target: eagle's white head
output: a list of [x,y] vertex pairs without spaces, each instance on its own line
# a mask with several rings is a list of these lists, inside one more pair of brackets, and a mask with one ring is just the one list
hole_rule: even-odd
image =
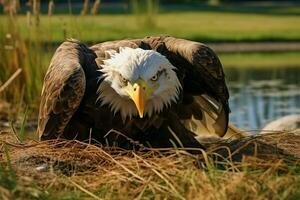
[[101,100],[101,105],[109,104],[114,113],[120,112],[120,113],[124,121],[127,117],[131,118],[138,115],[141,119],[145,116],[151,117],[155,113],[159,113],[166,107],[170,106],[172,102],[176,102],[178,98],[181,89],[181,85],[174,70],[176,69],[164,56],[153,50],[145,50],[138,48],[134,49],[125,47],[119,48],[119,53],[115,51],[108,51],[110,58],[104,61],[101,71],[103,74],[103,80],[100,85],[98,90],[99,94],[99,100]]

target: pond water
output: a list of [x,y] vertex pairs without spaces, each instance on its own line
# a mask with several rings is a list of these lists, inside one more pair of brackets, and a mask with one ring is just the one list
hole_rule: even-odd
[[226,79],[230,92],[230,109],[231,107],[230,121],[238,127],[247,130],[257,131],[262,128],[267,123],[282,116],[293,114],[300,114],[300,66],[298,67],[290,67],[286,68],[282,67],[258,69],[259,68],[225,68]]

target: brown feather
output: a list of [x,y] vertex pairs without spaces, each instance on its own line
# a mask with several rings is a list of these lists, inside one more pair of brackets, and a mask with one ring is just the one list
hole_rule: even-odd
[[80,104],[82,98],[85,90],[85,83],[86,85],[85,75],[80,63],[80,59],[82,59],[82,51],[79,43],[74,41],[66,41],[57,50],[52,59],[44,80],[39,114],[38,131],[39,137],[43,139],[47,139],[59,137],[63,132],[66,125]]
[[[169,147],[174,145],[182,145],[188,147],[202,147],[194,137],[197,133],[193,133],[184,126],[183,120],[189,120],[193,117],[198,120],[202,120],[208,110],[216,116],[214,120],[216,133],[222,136],[227,130],[229,108],[228,103],[229,95],[222,66],[216,54],[209,48],[203,44],[167,36],[152,36],[141,39],[123,40],[100,43],[88,48],[78,42],[68,41],[62,44],[55,53],[45,77],[40,109],[38,131],[41,139],[47,139],[59,137],[72,138],[83,140],[88,139],[90,135],[95,139],[103,143],[106,142],[124,144],[124,138],[115,134],[109,136],[105,134],[112,129],[118,130],[127,136],[143,144],[158,147]],[[101,106],[97,99],[97,90],[101,74],[98,70],[104,59],[108,58],[107,50],[119,50],[119,47],[126,47],[156,50],[167,58],[177,69],[177,75],[183,87],[180,101],[164,111],[149,118],[127,120],[124,124],[119,114],[113,115],[108,106]],[[204,94],[208,96],[208,100],[202,97]],[[203,101],[199,107],[199,98]],[[217,104],[220,110],[214,108]],[[122,147],[128,147],[127,143]]]

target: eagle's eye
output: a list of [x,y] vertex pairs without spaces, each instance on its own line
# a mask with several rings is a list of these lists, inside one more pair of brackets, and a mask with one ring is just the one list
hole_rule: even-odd
[[151,77],[151,81],[156,81],[158,78],[158,74],[155,75]]
[[128,81],[127,79],[120,75],[120,80],[123,85],[127,85]]

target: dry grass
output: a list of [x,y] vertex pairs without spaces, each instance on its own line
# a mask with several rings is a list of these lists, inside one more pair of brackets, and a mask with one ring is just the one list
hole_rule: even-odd
[[[12,135],[8,133],[1,133],[0,154],[0,196],[4,199],[103,199],[298,199],[300,195],[299,189],[300,181],[298,159],[300,154],[292,153],[298,150],[297,146],[291,148],[280,148],[276,153],[271,149],[267,154],[264,148],[259,148],[262,141],[274,138],[271,143],[276,143],[282,138],[281,144],[286,147],[291,141],[300,142],[300,136],[289,133],[278,135],[262,135],[257,138],[240,140],[236,146],[231,142],[224,146],[230,147],[232,153],[239,151],[244,155],[241,160],[229,161],[235,156],[230,156],[225,159],[216,159],[216,153],[222,153],[219,149],[226,144],[212,145],[206,153],[202,152],[197,155],[193,155],[181,150],[169,150],[165,151],[147,150],[139,152],[109,148],[75,141],[47,141],[43,142],[29,141],[22,145],[16,143]],[[246,144],[255,144],[253,150]],[[291,138],[287,143],[285,138]]]

